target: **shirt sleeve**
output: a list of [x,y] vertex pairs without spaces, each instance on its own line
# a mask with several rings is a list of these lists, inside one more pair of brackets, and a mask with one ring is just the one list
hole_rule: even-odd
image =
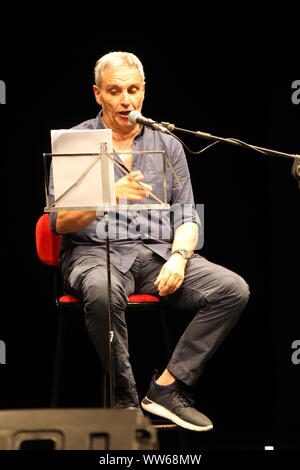
[[184,150],[181,144],[175,138],[171,138],[169,149],[169,157],[176,173],[183,186],[182,189],[173,174],[172,183],[172,188],[170,206],[171,204],[170,213],[173,218],[172,222],[175,231],[180,225],[189,222],[193,222],[197,224],[199,229],[201,230],[201,222],[195,207],[193,192],[189,170]]

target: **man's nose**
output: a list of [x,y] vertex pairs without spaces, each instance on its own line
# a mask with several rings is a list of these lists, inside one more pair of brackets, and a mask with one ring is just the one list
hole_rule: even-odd
[[131,102],[130,100],[130,97],[127,91],[123,91],[121,98],[121,104],[129,106]]

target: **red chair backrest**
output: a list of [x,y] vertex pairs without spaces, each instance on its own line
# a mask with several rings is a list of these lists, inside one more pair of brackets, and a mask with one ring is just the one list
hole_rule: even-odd
[[36,248],[39,259],[45,264],[52,266],[60,266],[59,260],[60,236],[52,232],[50,226],[50,218],[49,214],[43,214],[38,220],[36,227]]

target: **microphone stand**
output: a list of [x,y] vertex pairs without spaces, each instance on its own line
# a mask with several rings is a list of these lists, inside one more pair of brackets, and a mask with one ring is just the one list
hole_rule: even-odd
[[216,143],[220,142],[237,146],[251,149],[264,154],[272,156],[277,156],[292,159],[293,163],[291,172],[293,177],[298,181],[298,187],[300,190],[300,155],[296,154],[292,154],[278,151],[249,144],[238,139],[232,138],[224,138],[200,131],[193,131],[177,127],[173,124],[166,122],[161,122],[161,125],[165,127],[169,134],[173,132],[173,131],[177,131],[193,135],[200,138],[207,140],[212,140]]

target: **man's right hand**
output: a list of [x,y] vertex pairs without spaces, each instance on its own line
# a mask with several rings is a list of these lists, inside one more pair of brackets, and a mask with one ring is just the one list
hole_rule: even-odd
[[136,183],[137,182],[141,183],[145,179],[140,170],[136,170],[125,176],[120,179],[115,183],[116,195],[117,200],[123,200],[121,201],[128,200],[139,201],[149,196],[149,192],[152,191],[152,187],[150,185],[143,183],[143,187]]

